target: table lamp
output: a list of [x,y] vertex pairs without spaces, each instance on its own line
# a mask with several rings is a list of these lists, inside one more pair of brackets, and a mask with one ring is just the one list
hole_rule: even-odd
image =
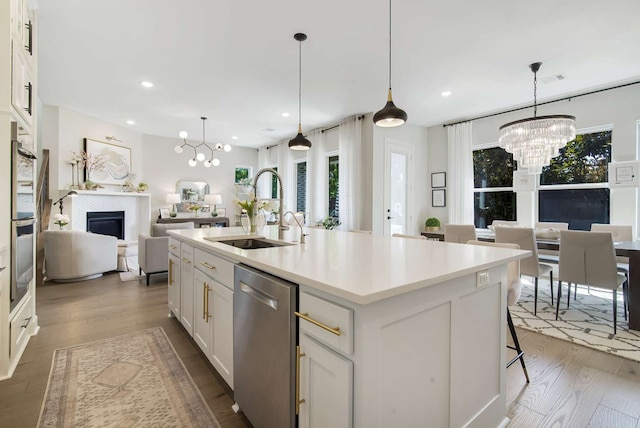
[[174,204],[172,206],[171,217],[175,217],[176,213],[176,204],[181,202],[180,194],[176,193],[168,193],[166,197],[166,203],[170,204]]
[[217,215],[216,205],[222,203],[222,198],[220,194],[209,194],[205,195],[205,203],[210,204],[208,205],[213,205],[213,209],[211,212],[212,217],[217,217],[218,213]]

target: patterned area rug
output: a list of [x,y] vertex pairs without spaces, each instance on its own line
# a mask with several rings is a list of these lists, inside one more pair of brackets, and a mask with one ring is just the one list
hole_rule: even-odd
[[96,342],[55,350],[44,402],[37,427],[220,427],[161,327],[157,327]]
[[557,291],[557,282],[554,281],[554,303],[552,307],[548,280],[539,280],[539,286],[537,316],[533,314],[534,310],[534,286],[525,279],[521,297],[518,303],[510,308],[514,324],[518,327],[565,340],[636,361],[640,361],[640,332],[628,329],[628,323],[624,319],[621,291],[618,300],[618,313],[617,334],[613,336],[613,319],[612,296],[611,291],[592,288],[588,290],[586,286],[578,286],[577,300],[574,300],[573,287],[569,309],[566,309],[567,287],[563,286],[559,317],[558,321],[555,320],[555,299]]

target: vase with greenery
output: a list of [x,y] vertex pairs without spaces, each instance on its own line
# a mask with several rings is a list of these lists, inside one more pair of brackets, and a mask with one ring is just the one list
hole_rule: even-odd
[[317,226],[320,226],[328,230],[332,230],[336,228],[341,225],[341,223],[338,218],[338,217],[327,216],[316,223]]
[[58,225],[60,230],[63,230],[64,226],[68,224],[69,223],[69,219],[68,215],[61,214],[58,214],[54,215],[54,224]]
[[429,232],[438,231],[440,230],[440,224],[441,226],[439,219],[435,218],[431,217],[433,218],[428,218],[425,222],[425,230]]
[[202,207],[201,205],[197,204],[193,204],[188,208],[195,213],[195,217],[199,217],[199,211]]
[[[256,200],[254,194],[249,194],[249,197],[245,200],[238,200],[237,203],[246,214],[248,221],[248,233],[253,234],[257,233],[258,225],[258,220],[257,215],[260,209],[264,208],[267,204],[267,201],[260,201]],[[264,224],[264,220],[262,223]],[[243,227],[245,226],[243,223]]]

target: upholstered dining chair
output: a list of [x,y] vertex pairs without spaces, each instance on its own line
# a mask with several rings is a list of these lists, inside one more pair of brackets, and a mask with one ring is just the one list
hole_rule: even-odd
[[[559,252],[554,250],[539,250],[539,262],[546,263],[559,264]],[[569,223],[561,222],[535,222],[535,229],[539,230],[542,229],[568,230]]]
[[534,315],[537,314],[538,283],[540,277],[548,274],[550,278],[551,304],[553,306],[553,267],[539,262],[537,246],[533,228],[509,227],[495,227],[495,242],[500,243],[514,243],[519,245],[521,249],[531,251],[532,255],[529,257],[521,260],[520,269],[522,275],[534,277]]
[[358,233],[365,234],[372,234],[372,231],[370,230],[351,229],[350,230],[349,228],[348,232]]
[[402,238],[415,239],[426,240],[428,239],[424,236],[420,235],[412,235],[395,233],[391,235],[393,236],[391,237],[398,237]]
[[[518,301],[521,294],[522,283],[520,277],[520,261],[514,261],[507,264],[507,279],[508,283],[507,292],[507,322],[514,346],[506,345],[511,349],[516,351],[517,355],[507,363],[507,368],[520,359],[521,364],[527,383],[530,382],[524,359],[524,352],[521,348],[519,342],[509,309],[509,306],[515,305]],[[520,249],[519,245],[507,243],[499,243],[473,240],[469,240],[466,244],[474,245],[516,249]]]
[[515,227],[519,226],[519,224],[517,221],[497,220],[493,220],[491,226],[494,227],[502,226]]
[[475,225],[471,224],[445,224],[444,229],[444,236],[445,242],[466,243],[471,240],[476,240],[476,234]]
[[[613,241],[616,242],[633,241],[633,233],[631,225],[594,224],[591,225],[591,232],[611,232]],[[627,280],[629,279],[629,258],[622,256],[616,256],[617,266],[618,272],[622,273],[626,276]],[[625,298],[625,317],[628,304],[627,300]],[[628,282],[624,285],[628,294]]]
[[612,291],[613,299],[614,336],[617,331],[617,289],[623,285],[623,300],[627,302],[626,284],[627,280],[625,275],[618,273],[612,234],[608,232],[568,231],[561,231],[560,246],[560,255],[558,292],[556,304],[556,321],[559,316],[559,308],[563,282],[568,282],[568,290],[567,309],[569,308],[570,288],[572,283],[607,289]]

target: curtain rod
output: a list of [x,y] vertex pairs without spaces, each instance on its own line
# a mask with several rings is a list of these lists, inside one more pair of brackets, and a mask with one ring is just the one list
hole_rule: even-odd
[[[592,91],[584,93],[566,97],[537,104],[538,106],[569,100],[569,101],[574,98],[578,98],[584,96],[621,88],[633,85],[640,84],[640,81],[632,82],[611,87]],[[446,127],[476,120],[478,120],[495,116],[527,109],[534,107],[534,105],[528,105],[528,106],[517,108],[491,114],[481,116],[442,125]]]
[[[321,133],[323,133],[332,129],[336,128],[340,126],[339,124],[332,126],[321,130]],[[366,116],[364,115],[360,115],[362,116],[357,116],[357,120],[361,120]]]

